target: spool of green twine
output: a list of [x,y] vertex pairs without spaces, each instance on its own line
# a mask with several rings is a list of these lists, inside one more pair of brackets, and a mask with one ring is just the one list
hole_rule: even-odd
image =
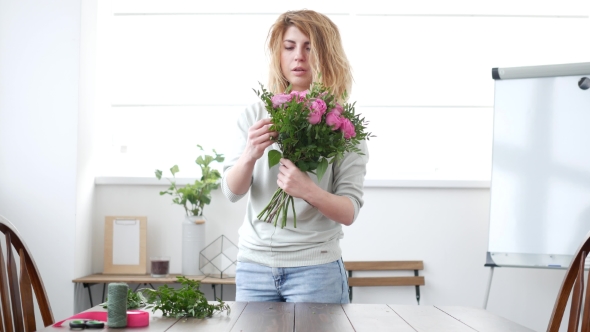
[[110,328],[121,328],[127,326],[127,303],[128,285],[125,283],[110,283],[108,286],[107,311],[107,326]]

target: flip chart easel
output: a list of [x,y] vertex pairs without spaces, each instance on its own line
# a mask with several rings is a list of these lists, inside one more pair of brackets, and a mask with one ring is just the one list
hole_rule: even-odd
[[590,63],[505,68],[492,68],[492,75],[495,81],[494,126],[489,234],[488,251],[485,265],[491,268],[484,304],[486,309],[495,267],[518,267],[552,269],[564,269],[568,267],[576,249],[590,229],[590,155],[587,151],[590,144],[590,131],[586,128],[590,120]]

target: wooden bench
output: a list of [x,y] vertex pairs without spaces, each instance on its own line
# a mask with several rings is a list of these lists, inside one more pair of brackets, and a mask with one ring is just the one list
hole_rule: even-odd
[[[425,281],[424,276],[419,276],[419,270],[423,270],[423,261],[349,261],[343,263],[348,273],[349,294],[350,302],[352,302],[352,287],[375,286],[415,286],[417,303],[420,304],[420,290],[419,286],[425,285]],[[396,271],[399,270],[414,270],[414,276],[373,277],[353,277],[353,271]]]

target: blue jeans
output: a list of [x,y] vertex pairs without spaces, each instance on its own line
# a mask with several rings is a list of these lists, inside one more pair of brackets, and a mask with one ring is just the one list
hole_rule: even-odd
[[349,298],[347,276],[342,259],[326,264],[298,267],[274,268],[252,263],[238,262],[236,270],[236,301],[243,302],[257,301],[266,302],[301,302],[324,303],[349,303]]

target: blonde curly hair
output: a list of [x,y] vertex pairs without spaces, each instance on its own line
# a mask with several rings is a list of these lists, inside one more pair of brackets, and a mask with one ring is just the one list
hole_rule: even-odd
[[[295,26],[310,39],[311,52],[312,76],[313,81],[320,81],[340,99],[345,93],[350,94],[353,79],[350,65],[343,48],[339,31],[336,25],[326,16],[311,10],[302,10],[298,11],[289,11],[280,15],[269,31],[267,38],[267,44],[270,60],[268,88],[273,93],[283,93],[287,88],[289,83],[282,72],[280,63],[283,38],[285,32],[290,26]],[[319,72],[322,76],[317,78]]]

